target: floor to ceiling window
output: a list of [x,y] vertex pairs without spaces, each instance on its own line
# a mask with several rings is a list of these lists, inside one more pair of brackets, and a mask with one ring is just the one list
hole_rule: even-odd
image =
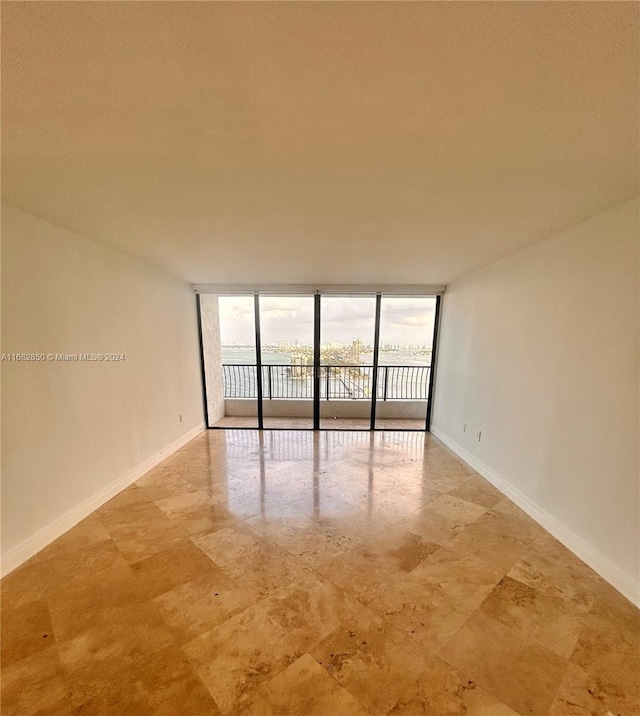
[[227,427],[258,428],[258,383],[255,308],[254,296],[218,296],[204,294],[198,296],[200,317],[203,372],[205,379],[208,427]]
[[320,344],[320,429],[370,429],[371,399],[373,387],[373,348],[375,336],[375,318],[376,296],[321,296]]
[[381,296],[377,392],[374,428],[379,429],[424,429],[426,424],[432,361],[433,339],[436,309],[436,297],[403,297]]
[[310,429],[333,430],[428,430],[430,398],[433,387],[432,359],[434,354],[439,297],[423,295],[413,297],[378,293],[337,295],[318,292],[283,295],[257,291],[251,294],[233,295],[199,293],[197,297],[200,320],[202,359],[208,426],[218,428]]
[[312,296],[259,296],[263,399],[263,428],[294,428],[313,429],[314,358],[313,354],[314,332],[314,300]]

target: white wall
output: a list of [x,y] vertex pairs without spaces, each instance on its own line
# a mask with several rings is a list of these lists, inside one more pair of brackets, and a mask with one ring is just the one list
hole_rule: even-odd
[[2,552],[5,572],[82,515],[82,505],[170,446],[195,433],[203,420],[203,412],[195,300],[188,284],[150,266],[3,204],[2,225],[2,353],[125,353],[124,362],[2,362]]
[[[628,596],[638,600],[639,534],[639,382],[639,270],[638,199],[623,204],[449,285],[444,298],[432,431],[516,499],[586,561]],[[476,440],[476,431],[482,430],[481,443]]]

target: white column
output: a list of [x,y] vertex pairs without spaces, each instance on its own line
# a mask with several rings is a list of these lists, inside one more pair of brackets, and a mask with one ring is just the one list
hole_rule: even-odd
[[205,373],[207,391],[208,411],[210,427],[214,425],[225,416],[225,407],[222,366],[222,356],[220,336],[220,327],[218,301],[217,296],[210,294],[200,294]]

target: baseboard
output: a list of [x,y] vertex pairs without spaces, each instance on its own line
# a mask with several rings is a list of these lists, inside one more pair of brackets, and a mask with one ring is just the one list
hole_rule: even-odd
[[431,427],[432,434],[466,463],[491,483],[551,534],[634,604],[640,607],[640,584],[635,583],[608,560],[596,552],[579,537],[520,491],[512,486],[503,478],[449,436],[435,427]]
[[137,480],[143,475],[204,431],[205,426],[201,423],[164,448],[154,454],[84,502],[53,522],[19,545],[2,557],[0,568],[2,576],[5,576],[77,524],[107,501]]

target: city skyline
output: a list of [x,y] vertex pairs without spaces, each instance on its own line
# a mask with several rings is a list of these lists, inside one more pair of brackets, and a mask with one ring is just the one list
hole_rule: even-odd
[[[262,344],[263,349],[276,349],[281,352],[295,351],[296,348],[312,348],[314,344],[308,343],[296,343],[291,342],[267,343],[263,341]],[[431,350],[431,344],[399,344],[385,343],[380,345],[380,350]],[[253,340],[250,342],[229,343],[221,342],[221,347],[232,348],[253,348],[254,344]],[[345,343],[338,342],[322,343],[319,346],[323,349],[346,347],[350,346],[354,341],[359,339]],[[374,349],[372,345],[362,343],[362,351],[370,351]]]

